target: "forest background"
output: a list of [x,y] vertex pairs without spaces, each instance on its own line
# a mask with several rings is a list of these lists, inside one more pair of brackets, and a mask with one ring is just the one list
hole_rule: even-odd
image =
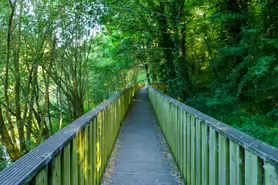
[[145,80],[149,82],[166,82],[169,87],[167,94],[258,139],[278,148],[278,0],[208,0],[204,1],[182,0],[101,0],[95,1],[41,0],[1,0],[0,7],[0,148],[0,170],[5,168],[71,122],[100,103],[127,87],[139,81]]

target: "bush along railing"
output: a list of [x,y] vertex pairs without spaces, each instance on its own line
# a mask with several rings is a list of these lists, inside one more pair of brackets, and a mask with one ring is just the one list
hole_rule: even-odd
[[152,82],[151,85],[153,87],[164,93],[166,93],[168,89],[168,84],[167,83],[159,82]]
[[10,167],[0,173],[0,185],[21,185],[25,184],[50,185],[95,185],[100,184],[102,176],[108,161],[122,121],[135,94],[144,84],[140,83],[133,86],[127,89],[103,103],[95,109],[78,119],[46,141],[16,162]]
[[158,120],[168,143],[171,149],[176,161],[185,180],[185,184],[196,185],[278,185],[278,150],[221,122],[210,117],[190,107],[185,105],[149,86],[149,95]]

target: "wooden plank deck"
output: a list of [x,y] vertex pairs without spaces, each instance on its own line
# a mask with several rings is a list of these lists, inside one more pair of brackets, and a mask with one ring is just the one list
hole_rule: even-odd
[[123,141],[118,148],[118,154],[115,159],[115,170],[112,175],[110,183],[112,185],[166,185],[179,184],[176,179],[172,174],[170,167],[166,164],[163,150],[161,150],[161,142],[158,136],[158,127],[155,125],[156,121],[148,96],[148,91],[146,87],[136,94],[134,101],[124,121],[124,125],[121,130],[118,137]]

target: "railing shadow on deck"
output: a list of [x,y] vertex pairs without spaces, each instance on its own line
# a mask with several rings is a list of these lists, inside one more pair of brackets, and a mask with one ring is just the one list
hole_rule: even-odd
[[185,180],[185,184],[194,185],[278,185],[278,150],[217,120],[198,111],[164,94],[152,86],[149,86],[149,96],[159,122],[168,143],[171,149],[176,161]]
[[0,173],[0,185],[22,185],[26,184],[45,185],[75,185],[80,184],[91,185],[100,184],[101,180],[115,141],[122,121],[131,103],[136,92],[146,84],[142,83],[138,83],[108,100],[93,110],[84,115],[53,136],[29,153],[17,161],[11,166]]

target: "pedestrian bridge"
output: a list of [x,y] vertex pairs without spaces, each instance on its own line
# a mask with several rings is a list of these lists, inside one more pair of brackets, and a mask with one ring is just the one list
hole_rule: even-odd
[[[36,185],[96,185],[100,184],[123,185],[170,185],[174,184],[197,185],[278,185],[278,150],[239,131],[192,108],[175,100],[159,91],[159,87],[167,88],[159,85],[144,87],[146,84],[139,83],[127,89],[110,99],[72,123],[16,162],[0,174],[0,185],[21,185],[25,184]],[[179,173],[173,173],[173,169],[168,165],[165,159],[169,155],[163,148],[169,146]],[[164,137],[167,142],[168,146],[163,146]],[[181,178],[177,178],[177,174],[180,174]],[[111,153],[113,159],[110,159]]]

